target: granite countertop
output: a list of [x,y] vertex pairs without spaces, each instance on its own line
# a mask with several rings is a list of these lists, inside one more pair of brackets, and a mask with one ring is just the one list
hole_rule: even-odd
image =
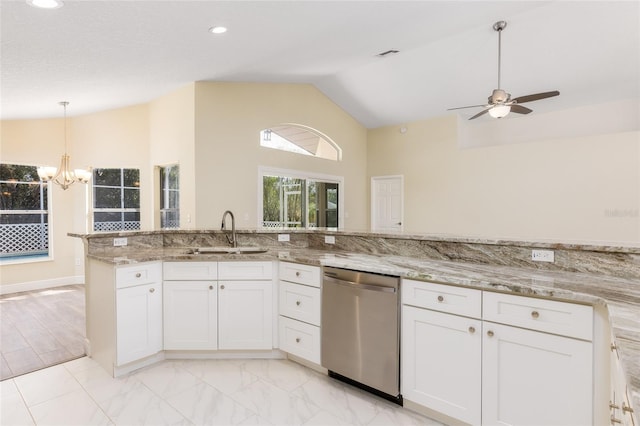
[[423,259],[399,256],[363,254],[306,249],[272,249],[264,253],[252,254],[188,254],[185,248],[160,248],[135,251],[119,257],[89,255],[90,258],[117,265],[159,260],[172,261],[276,260],[280,260],[313,265],[322,265],[374,272],[419,280],[432,281],[487,290],[508,292],[528,296],[543,297],[580,303],[603,306],[607,308],[615,342],[628,381],[633,408],[640,411],[640,283],[631,280],[595,274],[536,270],[524,268]]

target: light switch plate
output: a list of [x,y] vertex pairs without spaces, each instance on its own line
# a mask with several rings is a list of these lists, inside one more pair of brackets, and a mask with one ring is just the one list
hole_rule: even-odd
[[532,257],[531,257],[533,261],[546,262],[554,262],[554,251],[552,250],[539,250],[533,249],[532,252]]
[[114,238],[113,241],[113,246],[127,246],[128,242],[128,241],[127,237],[122,237],[118,238]]

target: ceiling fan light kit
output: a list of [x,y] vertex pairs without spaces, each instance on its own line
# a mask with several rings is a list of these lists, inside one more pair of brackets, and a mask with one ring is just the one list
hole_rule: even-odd
[[507,26],[507,21],[498,21],[493,24],[493,28],[498,34],[498,76],[497,87],[488,98],[488,103],[485,105],[475,105],[451,108],[449,110],[483,107],[484,109],[468,119],[471,120],[477,118],[487,113],[494,118],[502,118],[506,116],[511,112],[519,114],[529,114],[532,110],[520,104],[534,101],[560,95],[559,91],[552,91],[522,96],[512,99],[510,94],[501,88],[501,33]]

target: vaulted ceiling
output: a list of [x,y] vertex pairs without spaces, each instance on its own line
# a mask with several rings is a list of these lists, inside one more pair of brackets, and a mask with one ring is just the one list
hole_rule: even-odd
[[[23,0],[0,0],[1,33],[0,114],[1,119],[61,117],[60,101],[69,101],[68,115],[77,115],[148,102],[192,81],[292,82],[313,84],[367,128],[371,128],[448,114],[447,107],[482,104],[497,86],[498,38],[491,25],[500,19],[509,22],[502,36],[502,87],[515,96],[559,89],[561,96],[526,104],[537,113],[626,99],[640,99],[640,2],[636,1],[171,1],[66,1],[62,9],[44,10],[31,7]],[[225,25],[229,31],[219,35],[209,33],[210,26]],[[478,109],[458,110],[462,117],[471,117]],[[399,51],[379,58],[379,53],[391,50]]]

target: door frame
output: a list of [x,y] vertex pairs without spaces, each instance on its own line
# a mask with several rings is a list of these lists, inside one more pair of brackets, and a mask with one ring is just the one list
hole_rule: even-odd
[[404,227],[404,175],[386,175],[382,176],[372,176],[371,178],[370,189],[371,193],[370,198],[370,229],[373,230],[377,229],[376,225],[377,219],[375,206],[377,201],[376,188],[377,182],[384,179],[397,179],[400,181],[401,189],[401,195],[400,210],[401,220],[400,231],[403,231]]

